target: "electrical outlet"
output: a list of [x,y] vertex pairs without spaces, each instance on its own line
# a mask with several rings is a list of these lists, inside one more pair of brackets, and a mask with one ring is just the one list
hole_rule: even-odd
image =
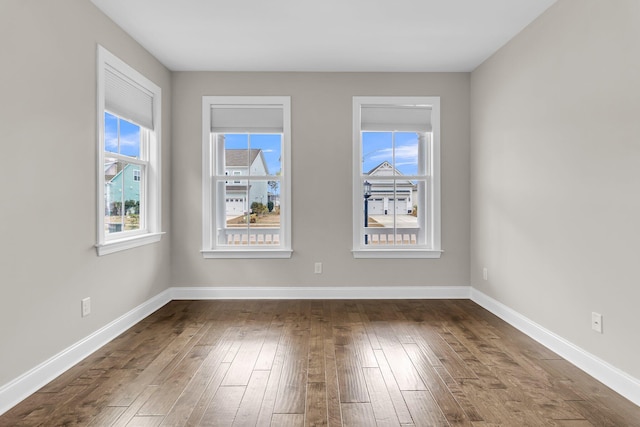
[[482,271],[483,276],[483,280],[488,280],[488,270],[485,266]]
[[88,297],[81,300],[81,313],[82,317],[85,317],[91,314],[91,302],[90,297]]
[[602,315],[598,313],[594,312],[592,312],[591,320],[592,328],[595,331],[599,333],[603,333],[602,322]]
[[322,263],[320,262],[316,262],[314,266],[314,273],[317,274],[321,274],[322,272]]

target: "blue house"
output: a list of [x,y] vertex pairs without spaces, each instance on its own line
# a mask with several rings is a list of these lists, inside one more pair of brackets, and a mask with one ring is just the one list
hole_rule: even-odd
[[[126,164],[122,168],[122,163],[112,162],[105,165],[105,215],[138,214],[140,195],[140,191],[141,175],[140,166],[132,164]],[[128,212],[122,210],[126,205]],[[125,203],[133,200],[134,203]]]

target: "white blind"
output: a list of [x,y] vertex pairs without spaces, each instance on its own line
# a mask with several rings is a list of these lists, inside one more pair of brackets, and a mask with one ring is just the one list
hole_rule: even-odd
[[227,106],[211,106],[211,131],[221,133],[232,132],[247,133],[282,133],[284,120],[283,107],[280,105],[250,105],[245,106],[241,105]]
[[363,105],[361,108],[361,131],[401,131],[424,132],[431,132],[432,128],[431,121],[431,106],[403,105]]
[[140,86],[111,67],[105,66],[105,109],[127,120],[149,129],[153,129],[153,94]]

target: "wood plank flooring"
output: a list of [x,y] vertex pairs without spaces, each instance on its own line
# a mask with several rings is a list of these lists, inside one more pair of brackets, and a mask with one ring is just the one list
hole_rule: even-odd
[[640,426],[640,408],[468,300],[370,300],[287,301],[172,301],[0,417],[0,426],[429,426],[573,426]]

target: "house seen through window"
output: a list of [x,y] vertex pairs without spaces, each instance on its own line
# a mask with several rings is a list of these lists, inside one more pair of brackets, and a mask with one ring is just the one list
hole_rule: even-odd
[[280,187],[282,134],[242,134],[222,133],[217,135],[217,151],[224,156],[224,175],[234,175],[234,181],[225,180],[224,197],[225,218],[222,224],[228,231],[218,236],[220,245],[231,244],[254,245],[278,245],[280,237]]
[[439,99],[435,97],[354,97],[354,104],[354,252],[355,257],[382,257],[386,256],[423,257],[440,257],[439,212]]
[[161,184],[160,173],[161,88],[102,47],[98,45],[98,67],[97,71],[98,89],[98,147],[97,250],[99,256],[159,241],[162,233],[160,229]]
[[203,173],[204,209],[203,220],[203,256],[208,257],[287,257],[291,256],[290,231],[290,178],[289,173],[290,151],[289,130],[290,102],[288,97],[228,97],[204,96],[203,107],[205,169]]
[[104,177],[105,187],[105,218],[104,223],[105,233],[111,234],[123,231],[139,230],[141,226],[140,215],[140,203],[144,188],[141,184],[141,179],[147,166],[147,162],[141,158],[141,154],[146,152],[147,130],[135,124],[105,111],[105,137]]

